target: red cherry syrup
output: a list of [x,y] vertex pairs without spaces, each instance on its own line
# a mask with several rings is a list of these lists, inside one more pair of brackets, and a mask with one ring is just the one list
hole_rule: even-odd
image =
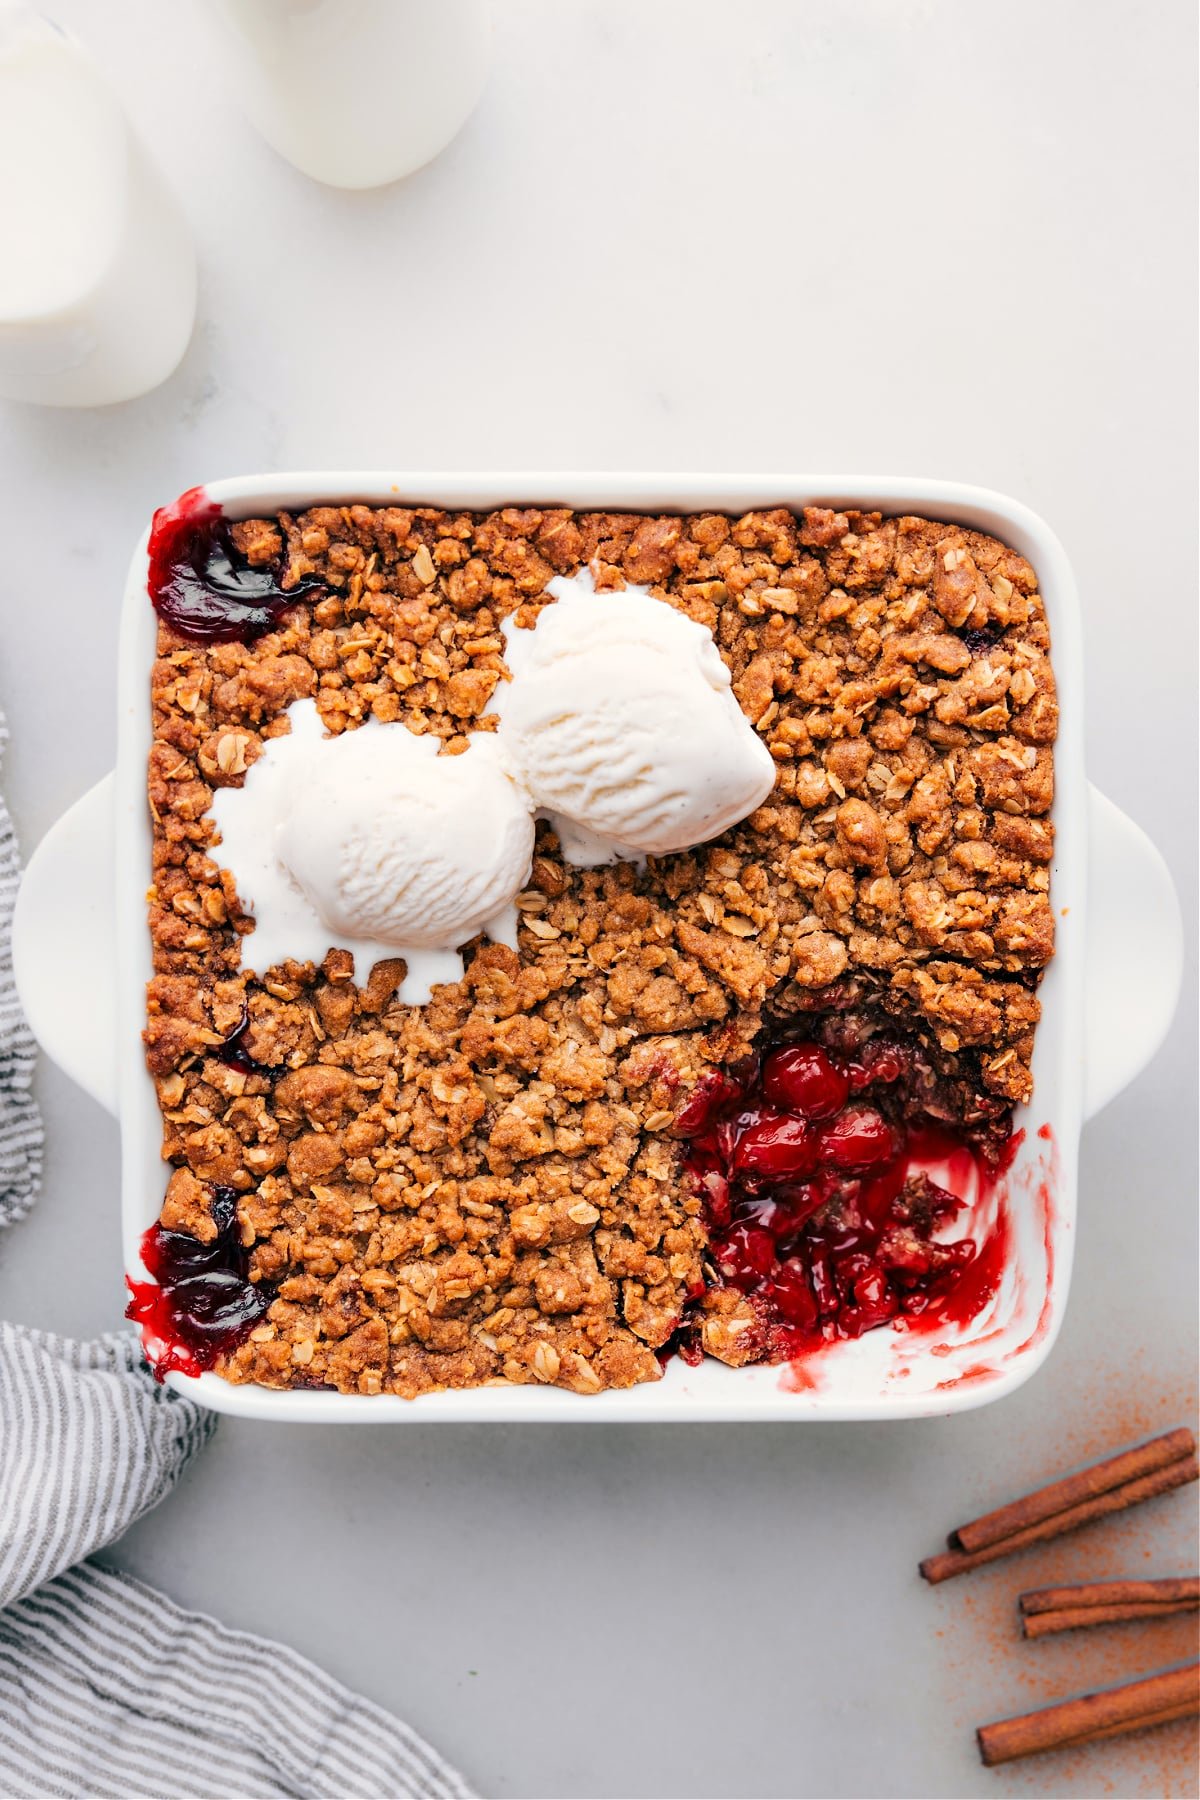
[[231,1188],[217,1187],[212,1211],[219,1234],[207,1245],[188,1235],[155,1225],[142,1236],[141,1258],[153,1281],[126,1280],[131,1296],[125,1316],[140,1325],[146,1358],[160,1381],[173,1369],[194,1376],[212,1367],[218,1357],[236,1347],[265,1313],[273,1297],[272,1291],[248,1280],[248,1257],[239,1240],[236,1216],[236,1195]]
[[281,585],[281,566],[253,567],[235,550],[230,529],[220,510],[201,487],[188,490],[169,506],[156,510],[150,534],[148,591],[157,614],[180,636],[198,642],[252,641],[274,627],[282,613],[323,585],[313,577],[303,578],[286,591]]

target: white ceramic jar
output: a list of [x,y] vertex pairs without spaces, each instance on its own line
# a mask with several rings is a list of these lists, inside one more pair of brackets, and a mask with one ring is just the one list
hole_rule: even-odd
[[485,83],[490,56],[491,22],[488,0],[207,0],[220,25],[230,78],[250,119],[270,145],[304,173],[324,183],[343,188],[367,188],[398,180],[434,158],[456,135],[476,105]]
[[179,208],[130,127],[119,101],[82,46],[23,3],[0,7],[0,396],[58,406],[94,406],[132,398],[160,384],[179,362],[190,338],[195,314],[196,266],[190,235]]

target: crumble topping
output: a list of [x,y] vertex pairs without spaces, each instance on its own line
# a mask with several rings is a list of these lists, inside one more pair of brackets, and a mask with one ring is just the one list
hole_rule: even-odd
[[[350,505],[234,524],[232,542],[251,567],[280,567],[285,589],[314,577],[322,583],[253,643],[194,644],[159,624],[149,782],[155,841],[147,1055],[162,1109],[170,1176],[161,1224],[208,1242],[218,1190],[233,1191],[252,1278],[275,1294],[260,1324],[215,1366],[230,1380],[404,1394],[489,1381],[541,1381],[588,1392],[658,1378],[660,1352],[705,1286],[702,1205],[681,1172],[673,1125],[679,1105],[704,1072],[747,1053],[765,1025],[800,1013],[864,1007],[916,1036],[968,1110],[1027,1100],[1039,976],[1054,947],[1048,892],[1056,700],[1044,611],[1030,564],[994,538],[930,521],[824,509],[678,517],[512,507],[488,514]],[[521,913],[520,952],[477,940],[462,979],[417,1009],[395,1001],[404,964],[382,961],[358,990],[345,952],[248,976],[253,920],[241,910],[208,813],[214,789],[241,782],[294,699],[311,696],[331,733],[377,717],[465,749],[505,674],[501,620],[533,625],[550,579],[588,563],[602,591],[637,581],[712,630],[742,707],[778,765],[774,794],[740,826],[692,852],[591,871],[568,868],[543,824]],[[733,1363],[763,1352],[744,1296],[715,1288],[703,1300],[703,1347]],[[244,1024],[233,1059],[221,1051]]]

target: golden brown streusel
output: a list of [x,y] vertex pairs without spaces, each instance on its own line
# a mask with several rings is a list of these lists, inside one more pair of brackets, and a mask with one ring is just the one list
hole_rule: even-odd
[[[818,509],[674,517],[514,507],[483,515],[404,507],[326,506],[235,525],[235,546],[255,566],[283,561],[285,587],[310,574],[325,584],[253,644],[195,645],[159,625],[149,786],[155,828],[147,1059],[159,1093],[170,1176],[162,1224],[208,1239],[214,1187],[233,1188],[252,1274],[276,1293],[263,1321],[218,1367],[230,1380],[404,1394],[498,1380],[558,1384],[582,1393],[658,1378],[657,1355],[704,1281],[701,1207],[679,1177],[671,1119],[698,1074],[749,1047],[765,1020],[852,983],[982,1090],[1009,1103],[1028,1099],[1039,973],[1053,952],[1049,875],[1056,700],[1044,610],[1030,564],[992,537],[920,519]],[[481,941],[467,951],[465,978],[417,1009],[395,1001],[404,965],[385,961],[357,991],[346,953],[248,975],[254,942],[208,816],[214,788],[239,784],[295,699],[310,695],[335,734],[376,716],[464,749],[506,673],[500,622],[533,625],[550,579],[592,561],[601,590],[638,582],[713,630],[741,705],[778,765],[775,792],[749,819],[714,843],[637,868],[567,869],[544,825],[521,911],[520,953]],[[714,1294],[701,1332],[706,1350],[736,1364],[763,1353],[752,1310],[739,1295]],[[226,1065],[215,1053],[247,1012],[244,1046],[265,1074]]]

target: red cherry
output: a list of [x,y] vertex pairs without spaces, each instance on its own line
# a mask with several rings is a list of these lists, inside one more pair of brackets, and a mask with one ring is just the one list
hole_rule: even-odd
[[856,1279],[854,1285],[854,1298],[860,1307],[877,1309],[888,1305],[890,1299],[887,1279],[882,1269],[875,1264],[870,1264]]
[[742,1131],[733,1154],[733,1166],[738,1173],[762,1177],[788,1177],[806,1174],[814,1166],[815,1138],[803,1121],[793,1116],[763,1111]]
[[803,1262],[798,1257],[788,1259],[782,1266],[778,1275],[765,1285],[765,1297],[780,1315],[790,1324],[811,1330],[818,1323],[818,1310]]
[[844,1111],[821,1131],[819,1142],[819,1157],[843,1168],[867,1168],[890,1161],[897,1153],[897,1143],[891,1128],[879,1113],[867,1107],[851,1107]]
[[847,1066],[847,1073],[852,1091],[857,1093],[873,1083],[895,1083],[908,1073],[910,1064],[908,1054],[902,1046],[884,1039],[874,1039],[867,1042]]
[[866,1060],[872,1081],[894,1084],[907,1073],[908,1059],[900,1047],[886,1042],[869,1046]]
[[743,1089],[739,1083],[720,1071],[711,1071],[702,1077],[676,1118],[675,1127],[681,1135],[692,1137],[706,1130],[716,1119],[722,1108],[741,1096]]
[[771,1272],[775,1263],[775,1242],[771,1233],[753,1225],[737,1224],[714,1247],[715,1258],[722,1273],[732,1285],[750,1292]]
[[857,1336],[886,1322],[895,1316],[901,1306],[898,1297],[892,1290],[883,1271],[873,1265],[856,1278],[853,1291],[853,1304],[846,1308],[839,1323],[848,1336]]
[[680,1115],[686,1167],[702,1200],[719,1282],[754,1296],[771,1323],[776,1353],[799,1357],[834,1339],[852,1339],[885,1324],[916,1319],[953,1292],[975,1307],[975,1293],[991,1294],[980,1251],[971,1239],[945,1246],[932,1233],[962,1209],[963,1202],[913,1169],[928,1146],[928,1128],[891,1124],[877,1108],[847,1096],[875,1084],[898,1083],[897,1110],[920,1114],[920,1094],[906,1092],[916,1066],[907,1045],[879,1038],[867,1041],[851,1061],[812,1043],[791,1043],[704,1078]]
[[810,1044],[788,1046],[772,1053],[764,1064],[762,1085],[765,1096],[772,1104],[782,1110],[800,1113],[812,1119],[831,1117],[845,1105],[850,1091],[850,1081],[822,1048]]
[[870,1258],[862,1249],[838,1256],[835,1260],[834,1266],[835,1277],[839,1293],[844,1300],[849,1300],[854,1294],[856,1284],[859,1278],[866,1275],[873,1266]]

